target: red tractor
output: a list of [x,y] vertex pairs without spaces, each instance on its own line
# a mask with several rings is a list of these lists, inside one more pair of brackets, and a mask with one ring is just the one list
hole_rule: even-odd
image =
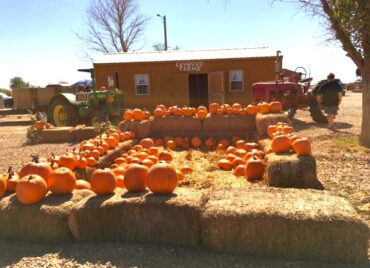
[[[307,108],[308,106],[312,119],[319,123],[327,123],[327,119],[321,110],[316,98],[315,90],[309,91],[312,78],[305,78],[306,72],[303,67],[298,67],[296,70],[297,74],[294,82],[288,81],[283,76],[281,80],[266,82],[259,82],[252,85],[253,99],[254,103],[263,102],[280,101],[283,105],[283,110],[287,112],[289,118],[293,118],[297,109]],[[297,72],[297,71],[301,69],[305,72]]]

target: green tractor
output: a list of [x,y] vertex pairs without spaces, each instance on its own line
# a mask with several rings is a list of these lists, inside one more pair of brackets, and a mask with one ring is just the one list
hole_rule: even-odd
[[[119,89],[111,90],[96,90],[94,86],[89,92],[87,90],[75,93],[60,93],[54,96],[51,100],[48,109],[49,113],[48,117],[53,125],[58,127],[67,126],[74,126],[79,123],[83,123],[89,125],[94,125],[95,123],[109,121],[116,123],[121,119],[123,108],[123,94]],[[94,80],[94,74],[93,69],[81,69],[78,71],[90,72],[93,82]]]

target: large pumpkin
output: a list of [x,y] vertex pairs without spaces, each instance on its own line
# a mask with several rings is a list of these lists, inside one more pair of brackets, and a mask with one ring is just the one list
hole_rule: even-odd
[[19,175],[20,178],[24,177],[27,175],[31,174],[35,174],[41,176],[47,182],[48,179],[52,171],[52,169],[50,165],[45,161],[46,162],[42,161],[41,160],[38,156],[32,156],[32,161],[21,168]]
[[248,180],[253,180],[262,178],[264,173],[265,167],[265,165],[262,160],[254,156],[248,160],[245,166],[245,176],[246,176]]
[[271,144],[271,146],[272,152],[279,153],[284,153],[289,152],[291,148],[290,139],[285,135],[278,135],[274,137]]
[[21,178],[18,183],[16,187],[16,196],[21,203],[27,205],[35,204],[44,198],[47,192],[47,186],[46,182],[44,178],[36,174],[30,174]]
[[67,194],[71,193],[76,186],[76,178],[74,173],[69,168],[61,167],[52,171],[47,184],[50,191],[54,194]]
[[294,140],[292,144],[293,149],[296,153],[296,154],[301,156],[301,155],[305,156],[307,155],[311,155],[311,145],[310,141],[306,138],[305,137],[301,137]]
[[98,195],[102,195],[109,194],[113,193],[116,187],[116,178],[114,173],[111,169],[105,168],[101,169],[98,169],[93,172],[90,179],[91,190],[97,194]]
[[147,184],[149,189],[154,193],[158,193],[162,194],[171,193],[176,189],[178,180],[178,176],[175,168],[170,164],[163,162],[159,162],[154,165],[148,170],[147,179]]
[[127,191],[132,192],[138,192],[145,191],[147,183],[147,179],[148,167],[144,165],[140,164],[130,164],[126,170],[126,172],[124,176],[124,184],[127,189]]

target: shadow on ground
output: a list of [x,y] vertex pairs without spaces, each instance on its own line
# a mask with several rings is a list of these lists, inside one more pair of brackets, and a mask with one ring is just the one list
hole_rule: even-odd
[[[321,124],[314,122],[307,122],[302,120],[296,119],[295,118],[292,122],[292,125],[297,132],[308,129],[313,128],[321,128],[325,129],[327,128],[327,124]],[[341,131],[341,130],[353,128],[353,125],[348,123],[342,122],[335,122],[334,125],[336,130],[340,132],[351,133],[349,132]]]

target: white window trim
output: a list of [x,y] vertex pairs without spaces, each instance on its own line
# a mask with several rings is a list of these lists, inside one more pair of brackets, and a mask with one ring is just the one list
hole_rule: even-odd
[[[229,91],[232,92],[241,92],[245,90],[245,86],[244,71],[243,69],[239,69],[237,70],[229,70]],[[232,90],[231,87],[231,81],[232,83],[231,76],[231,72],[238,72],[236,71],[241,71],[242,73],[242,78],[241,83],[242,81],[242,88],[237,90]]]
[[[149,74],[135,74],[134,77],[135,91],[135,95],[138,96],[149,96],[150,94],[150,81]],[[148,78],[148,83],[147,85],[148,89],[148,93],[146,94],[138,94],[137,87],[138,85],[136,83],[136,77],[141,75],[146,75]]]

